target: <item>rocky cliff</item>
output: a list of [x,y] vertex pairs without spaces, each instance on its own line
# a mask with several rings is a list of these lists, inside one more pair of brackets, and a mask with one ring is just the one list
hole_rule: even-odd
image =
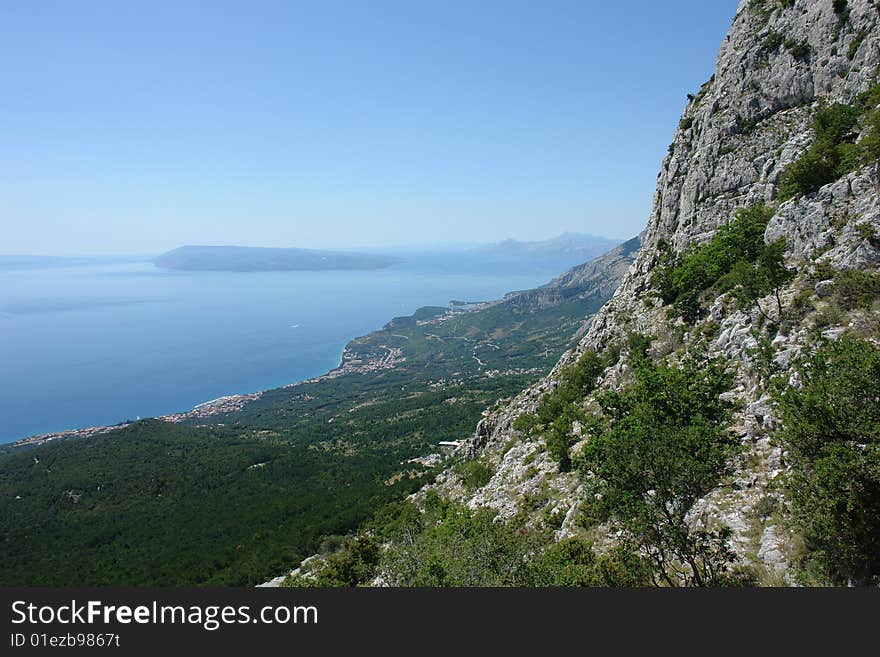
[[[731,545],[744,562],[758,570],[764,583],[792,582],[790,564],[797,541],[777,515],[765,510],[786,502],[777,483],[786,470],[785,456],[772,438],[778,421],[757,363],[758,340],[767,340],[777,365],[786,369],[793,356],[820,336],[832,338],[847,330],[873,339],[877,334],[876,315],[860,310],[819,318],[830,281],[816,281],[817,273],[877,267],[880,208],[877,162],[860,165],[814,191],[779,202],[780,177],[787,168],[806,153],[816,138],[814,120],[819,109],[835,103],[852,104],[876,83],[880,58],[880,7],[870,0],[741,0],[731,28],[720,49],[713,77],[690,96],[659,173],[653,206],[639,253],[613,298],[591,320],[579,345],[564,356],[550,377],[517,396],[507,407],[486,414],[473,436],[461,449],[462,458],[480,458],[492,467],[492,479],[476,491],[466,488],[452,469],[440,475],[432,488],[473,508],[487,505],[506,518],[525,511],[538,524],[548,517],[563,517],[556,536],[575,534],[583,484],[576,473],[561,473],[542,442],[512,428],[517,417],[535,410],[543,396],[557,385],[561,370],[589,349],[602,353],[633,332],[654,336],[649,354],[655,359],[674,358],[701,336],[708,336],[709,353],[725,358],[735,372],[735,385],[725,396],[739,404],[731,429],[743,445],[729,476],[690,510],[692,525],[710,528],[725,525],[733,530]],[[778,292],[784,316],[772,316],[775,301],[769,297],[744,310],[727,293],[707,302],[708,312],[694,323],[685,323],[660,299],[655,273],[663,261],[707,241],[742,208],[761,203],[772,209],[764,241],[785,240],[785,262],[794,275]],[[620,387],[628,369],[622,360],[600,375],[598,391]]]

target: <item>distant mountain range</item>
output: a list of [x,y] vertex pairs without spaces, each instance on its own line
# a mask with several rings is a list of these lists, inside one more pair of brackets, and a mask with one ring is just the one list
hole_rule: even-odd
[[477,247],[476,252],[513,257],[563,257],[568,261],[585,262],[605,253],[623,241],[586,234],[568,232],[551,239],[540,241],[520,241],[512,239],[508,239],[498,243]]
[[[371,270],[380,269],[402,262],[404,258],[378,253],[315,250],[295,248],[274,248],[231,246],[207,246],[187,245],[165,253],[154,260],[156,266],[169,269],[203,271],[241,271],[301,270],[308,271],[335,270]],[[510,239],[501,242],[473,247],[463,252],[474,257],[540,259],[558,259],[563,267],[589,261],[617,246],[621,241],[585,234],[565,233],[555,238],[542,241],[527,242]]]
[[170,269],[204,271],[242,271],[302,270],[307,271],[334,270],[370,270],[381,269],[402,261],[398,258],[381,255],[350,252],[339,252],[289,248],[273,248],[230,246],[184,246],[163,254],[153,261],[156,266]]
[[[434,253],[456,250],[468,259],[483,260],[483,256],[495,260],[520,259],[529,260],[559,259],[560,267],[568,267],[589,261],[611,250],[623,241],[588,234],[564,233],[556,238],[540,241],[520,241],[509,239],[495,243],[472,246],[411,248],[406,250],[392,250],[393,255],[377,252],[334,251],[294,248],[188,245],[171,250],[152,259],[155,266],[166,269],[200,271],[236,271],[240,272],[284,270],[317,271],[338,270],[371,270],[382,269],[409,259],[429,257]],[[0,254],[0,270],[36,269],[150,261],[151,257],[142,255],[92,256],[60,256],[6,255]]]

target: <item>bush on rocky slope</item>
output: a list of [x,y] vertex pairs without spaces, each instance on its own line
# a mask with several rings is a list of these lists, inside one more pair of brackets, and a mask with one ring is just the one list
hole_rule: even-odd
[[730,418],[730,405],[720,400],[719,395],[729,389],[732,379],[722,362],[697,354],[686,357],[680,366],[668,365],[637,354],[629,360],[634,380],[621,391],[605,391],[598,396],[606,420],[596,436],[585,444],[578,461],[594,505],[650,560],[655,582],[673,586],[723,585],[734,582],[730,575],[734,557],[727,544],[729,531],[723,527],[713,530],[693,530],[686,516],[696,501],[720,483],[736,444],[725,428]]
[[527,528],[515,518],[507,521],[498,520],[494,511],[484,508],[476,511],[432,493],[426,497],[424,514],[410,514],[408,522],[400,523],[395,538],[395,550],[387,552],[380,566],[380,578],[390,584],[405,586],[639,586],[649,583],[649,564],[625,544],[600,555],[596,554],[591,543],[581,538],[572,538],[554,544],[547,532]]
[[575,422],[585,424],[590,420],[580,407],[581,402],[595,388],[597,380],[603,371],[617,360],[617,352],[611,350],[600,357],[595,351],[586,351],[577,362],[561,370],[558,385],[544,396],[535,414],[525,414],[517,418],[513,428],[529,435],[536,433],[544,436],[548,451],[557,462],[562,473],[571,469],[570,449],[574,439],[572,435]]
[[880,86],[876,86],[860,95],[854,105],[838,103],[819,107],[813,120],[814,140],[810,148],[782,172],[779,179],[778,197],[780,201],[815,192],[825,185],[832,182],[863,165],[877,160],[880,155],[880,113],[876,108],[880,102]]
[[765,245],[764,234],[774,210],[758,203],[738,210],[730,223],[719,228],[709,242],[694,246],[679,256],[673,256],[667,249],[661,256],[661,262],[655,271],[654,281],[665,304],[671,304],[688,323],[692,323],[704,313],[704,297],[714,298],[725,292],[732,291],[743,307],[754,304],[762,297],[771,292],[776,292],[792,275],[783,264],[785,242],[781,240]]
[[844,336],[837,341],[827,343],[802,358],[796,367],[801,386],[783,386],[777,394],[784,428],[781,437],[788,451],[792,472],[788,485],[794,521],[803,533],[808,551],[805,568],[816,579],[837,584],[880,584],[880,423],[880,349],[873,343]]

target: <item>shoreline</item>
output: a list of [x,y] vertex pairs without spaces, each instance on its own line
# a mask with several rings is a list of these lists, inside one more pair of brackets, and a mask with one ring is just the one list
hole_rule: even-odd
[[[193,405],[189,410],[142,418],[134,421],[125,421],[111,425],[98,425],[33,435],[0,444],[0,451],[42,446],[49,443],[64,440],[89,437],[128,427],[143,419],[152,419],[175,423],[179,423],[192,419],[205,418],[241,410],[248,404],[259,399],[270,390],[287,389],[353,374],[363,374],[392,368],[406,360],[400,348],[378,345],[389,352],[383,357],[363,360],[354,357],[349,344],[366,335],[360,335],[349,339],[340,353],[338,364],[333,368],[320,375],[248,393],[229,394]],[[450,300],[448,310],[437,319],[443,320],[455,315],[473,311],[502,301],[495,300],[476,303],[463,307]],[[393,318],[380,327],[367,335],[383,330],[389,326]],[[407,317],[415,317],[420,308]]]

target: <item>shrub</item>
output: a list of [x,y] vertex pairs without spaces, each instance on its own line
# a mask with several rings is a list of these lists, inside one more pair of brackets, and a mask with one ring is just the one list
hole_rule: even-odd
[[364,583],[375,574],[379,562],[380,550],[379,545],[369,535],[360,535],[346,540],[338,550],[323,558],[310,576],[287,577],[283,583],[285,587],[319,586],[324,587],[341,587],[354,586]]
[[835,149],[827,144],[821,144],[811,148],[783,171],[780,176],[778,190],[778,197],[781,202],[794,197],[816,191],[836,178],[838,159]]
[[850,310],[856,308],[870,309],[874,302],[880,298],[880,277],[879,273],[852,269],[837,271],[834,276],[834,298],[838,300],[843,310]]
[[456,468],[456,472],[460,476],[465,487],[469,489],[474,490],[481,488],[489,482],[494,474],[494,470],[487,464],[480,460],[470,460],[460,463]]
[[750,0],[749,4],[749,8],[756,12],[765,22],[768,19],[774,10],[788,8],[793,6],[795,0]]
[[532,430],[540,424],[537,416],[530,413],[524,413],[516,418],[512,424],[512,428],[523,433],[527,436],[531,434]]
[[808,43],[804,42],[797,42],[788,38],[783,44],[795,60],[800,61],[807,61],[812,53],[812,49]]
[[616,357],[616,352],[611,351],[604,357],[600,356],[593,350],[584,353],[576,363],[561,370],[559,383],[555,389],[545,395],[538,408],[536,417],[546,438],[548,451],[557,462],[561,471],[566,471],[571,468],[570,449],[573,439],[571,434],[574,422],[589,423],[589,418],[580,408],[579,404],[595,387],[598,376],[611,364],[610,357]]
[[792,469],[788,484],[794,520],[802,531],[808,551],[807,567],[834,584],[880,584],[880,429],[880,348],[868,342],[842,335],[838,341],[824,344],[798,361],[796,367],[802,383],[799,389],[780,384],[776,392],[783,426],[781,438],[788,451]]
[[774,52],[783,44],[783,38],[781,34],[775,30],[771,30],[765,38],[763,44],[763,48],[768,52]]
[[664,302],[673,305],[688,323],[693,323],[703,312],[702,299],[709,290],[717,294],[733,290],[742,303],[751,303],[777,289],[793,275],[783,265],[784,241],[768,245],[764,243],[764,231],[774,211],[762,205],[754,205],[738,210],[733,221],[719,228],[709,242],[691,248],[679,257],[664,256],[654,276]]
[[770,244],[763,245],[755,261],[751,262],[744,259],[737,262],[728,274],[722,277],[717,284],[718,289],[732,291],[740,306],[744,308],[754,304],[765,318],[770,319],[757,301],[768,293],[773,292],[780,318],[782,314],[782,303],[778,292],[782,286],[794,277],[794,272],[784,267],[785,240],[779,240]]
[[876,247],[880,246],[880,241],[874,228],[869,222],[863,222],[856,225],[856,229],[859,235],[862,240],[867,240],[872,246]]
[[[813,143],[809,149],[781,173],[779,181],[778,197],[782,202],[800,195],[812,193],[863,165],[880,158],[880,112],[876,109],[880,101],[880,84],[860,95],[854,105],[834,104],[820,108],[815,115],[813,125],[815,136]],[[863,137],[855,142],[860,133]]]
[[528,556],[541,549],[545,537],[536,532],[522,530],[511,522],[497,521],[495,512],[488,509],[470,510],[466,506],[443,499],[433,493],[426,498],[425,511],[406,526],[395,536],[392,548],[383,557],[380,570],[384,578],[392,585],[406,586],[522,586],[531,583],[531,577]]
[[650,563],[625,543],[597,555],[591,543],[577,536],[555,543],[550,533],[526,529],[515,520],[502,521],[489,509],[473,510],[430,492],[425,501],[425,511],[408,521],[393,538],[391,548],[382,556],[379,572],[390,584],[400,586],[641,586],[650,583]]
[[685,359],[681,367],[673,367],[636,356],[631,361],[635,379],[632,385],[620,392],[607,391],[599,399],[608,422],[593,440],[586,444],[579,461],[588,491],[610,517],[628,539],[649,556],[656,579],[670,586],[727,584],[734,557],[727,544],[730,530],[691,531],[685,519],[694,502],[717,485],[736,446],[725,430],[730,411],[729,405],[719,400],[719,394],[730,387],[732,379],[720,362],[698,355]]
[[628,587],[644,586],[650,583],[650,564],[627,545],[618,545],[601,555],[596,556],[591,543],[580,537],[571,537],[554,544],[541,553],[534,563],[532,569],[532,586],[556,586],[589,587],[601,586]]
[[783,201],[798,195],[815,192],[821,187],[837,179],[848,167],[852,166],[851,155],[845,158],[855,137],[854,132],[859,116],[857,109],[849,105],[833,104],[817,111],[813,124],[815,135],[814,143],[805,153],[782,172],[779,183],[779,198]]
[[860,31],[853,39],[849,45],[847,53],[847,57],[850,61],[854,59],[858,51],[868,34],[868,33],[864,31]]

